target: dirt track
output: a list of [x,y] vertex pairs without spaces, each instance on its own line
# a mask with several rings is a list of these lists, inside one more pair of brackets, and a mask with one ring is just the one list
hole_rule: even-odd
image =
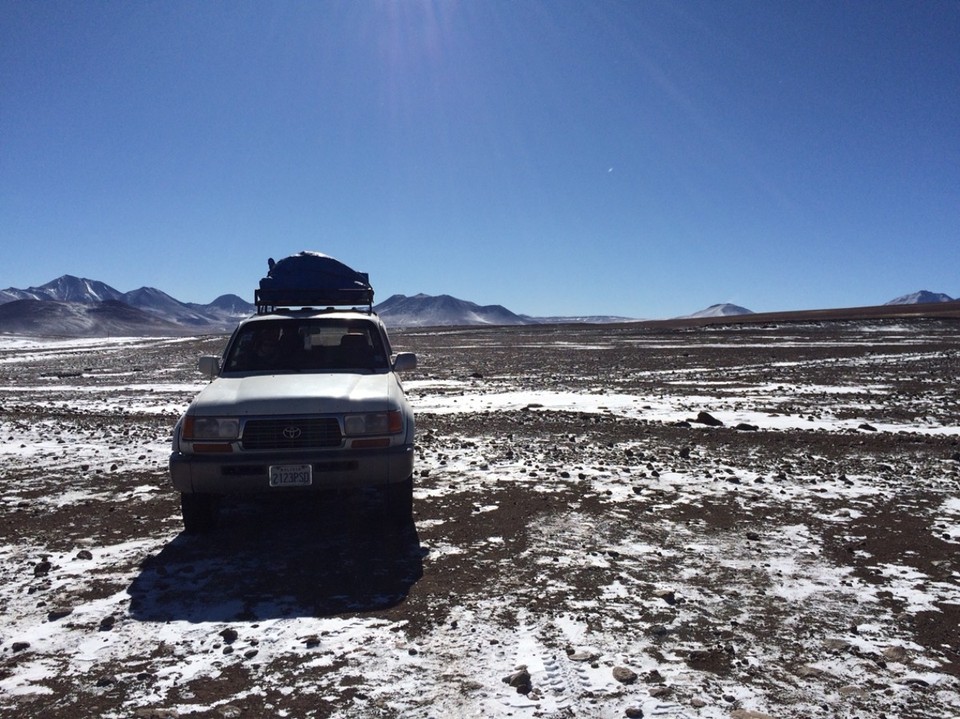
[[15,348],[0,353],[2,442],[0,716],[460,716],[941,717],[960,714],[960,442],[960,343],[955,322],[809,324],[650,333],[631,327],[538,327],[397,333],[394,349],[417,351],[421,368],[405,382],[419,415],[415,523],[394,530],[375,525],[368,497],[333,495],[306,502],[228,502],[222,527],[205,541],[180,535],[176,499],[165,484],[166,436],[191,393],[196,355],[219,351],[223,338],[111,344],[97,350]]

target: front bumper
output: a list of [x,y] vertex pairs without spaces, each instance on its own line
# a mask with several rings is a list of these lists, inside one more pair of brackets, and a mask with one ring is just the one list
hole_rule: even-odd
[[372,450],[359,450],[286,454],[281,457],[260,455],[244,456],[225,454],[188,454],[173,452],[169,459],[169,469],[173,486],[182,493],[226,494],[289,491],[269,486],[269,466],[311,464],[313,481],[309,487],[296,487],[300,491],[318,491],[337,488],[358,488],[398,483],[412,476],[414,450],[411,444],[396,447]]

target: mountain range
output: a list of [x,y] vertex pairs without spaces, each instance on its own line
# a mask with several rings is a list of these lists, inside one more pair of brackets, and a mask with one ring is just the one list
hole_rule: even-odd
[[[64,275],[46,284],[25,289],[9,288],[0,291],[0,332],[11,334],[68,336],[155,335],[221,333],[231,331],[238,321],[255,313],[255,306],[236,295],[223,295],[208,304],[184,303],[155,288],[144,287],[128,292],[121,292],[100,281]],[[479,305],[447,295],[433,296],[422,294],[411,296],[396,294],[373,307],[389,327],[403,327],[635,322],[639,320],[617,316],[533,317],[514,313],[500,305]],[[727,303],[713,305],[677,321],[709,321],[727,318],[744,319],[754,312],[738,305]],[[915,305],[956,302],[947,295],[924,290],[894,299],[884,305]]]
[[726,317],[755,314],[752,311],[741,306],[729,303],[716,304],[685,317],[686,318],[707,318]]
[[44,285],[25,289],[9,288],[0,291],[0,331],[10,333],[102,336],[127,333],[146,334],[179,334],[229,331],[243,318],[255,312],[255,306],[235,295],[222,295],[207,305],[182,302],[155,288],[144,287],[128,292],[121,292],[102,282],[68,275],[64,275]]
[[387,325],[393,327],[455,326],[476,325],[509,325],[583,323],[595,324],[633,321],[632,318],[617,316],[561,316],[539,317],[516,314],[500,305],[479,305],[447,295],[434,296],[423,294],[411,296],[397,294],[374,306],[374,310],[382,317]]
[[886,303],[888,305],[898,305],[921,304],[951,302],[957,299],[943,293],[936,293],[922,290],[917,292],[896,298]]

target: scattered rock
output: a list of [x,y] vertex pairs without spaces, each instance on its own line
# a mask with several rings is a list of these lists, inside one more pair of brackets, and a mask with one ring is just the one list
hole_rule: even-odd
[[45,576],[49,573],[52,568],[51,564],[48,560],[44,559],[34,565],[33,572],[34,576],[37,577]]
[[863,423],[858,426],[858,429],[870,432],[876,432],[877,430],[875,427],[867,423]]
[[613,675],[614,679],[622,684],[629,685],[634,683],[638,680],[638,675],[630,669],[622,666],[613,667]]
[[686,660],[687,664],[692,668],[702,671],[709,671],[717,673],[722,673],[728,670],[730,666],[733,654],[732,652],[718,646],[714,646],[691,650],[687,653]]
[[886,660],[899,663],[906,663],[909,658],[909,652],[904,646],[894,645],[883,649],[882,654]]
[[227,628],[220,632],[218,636],[221,636],[226,644],[230,645],[237,640],[239,635],[237,631],[231,628]]
[[79,551],[76,556],[76,559],[81,560],[89,560],[93,559],[93,554],[88,550],[84,549]]
[[797,668],[796,673],[797,676],[803,678],[814,678],[823,675],[823,670],[810,665],[805,665]]
[[664,600],[668,605],[673,606],[677,603],[676,595],[674,590],[662,589],[654,591],[654,596]]
[[99,627],[99,631],[108,631],[112,630],[115,625],[116,621],[116,617],[111,615],[106,617],[100,622]]
[[644,675],[644,681],[649,684],[659,684],[664,683],[665,679],[659,671],[655,669]]
[[511,674],[503,678],[503,682],[516,689],[518,694],[529,694],[532,688],[531,676],[526,666],[521,666]]
[[716,427],[717,426],[723,426],[724,423],[720,420],[716,418],[706,411],[700,411],[694,421],[700,424]]
[[625,711],[625,716],[629,719],[642,719],[644,715],[642,708],[638,707],[628,707]]
[[730,715],[731,719],[774,719],[774,716],[764,713],[755,711],[740,709],[731,711]]
[[73,613],[73,608],[59,608],[48,612],[47,617],[48,621],[52,622],[57,621]]
[[18,653],[27,650],[30,646],[29,642],[25,642],[21,641],[22,642],[14,642],[11,648],[14,653]]

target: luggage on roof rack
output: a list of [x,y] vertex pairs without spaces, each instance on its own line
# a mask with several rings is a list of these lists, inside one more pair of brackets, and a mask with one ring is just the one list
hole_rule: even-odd
[[359,272],[333,258],[318,252],[304,251],[276,262],[272,259],[268,260],[269,270],[267,276],[260,280],[259,289],[255,291],[255,303],[259,314],[280,307],[367,305],[368,311],[372,311],[373,289],[370,284],[368,274]]

